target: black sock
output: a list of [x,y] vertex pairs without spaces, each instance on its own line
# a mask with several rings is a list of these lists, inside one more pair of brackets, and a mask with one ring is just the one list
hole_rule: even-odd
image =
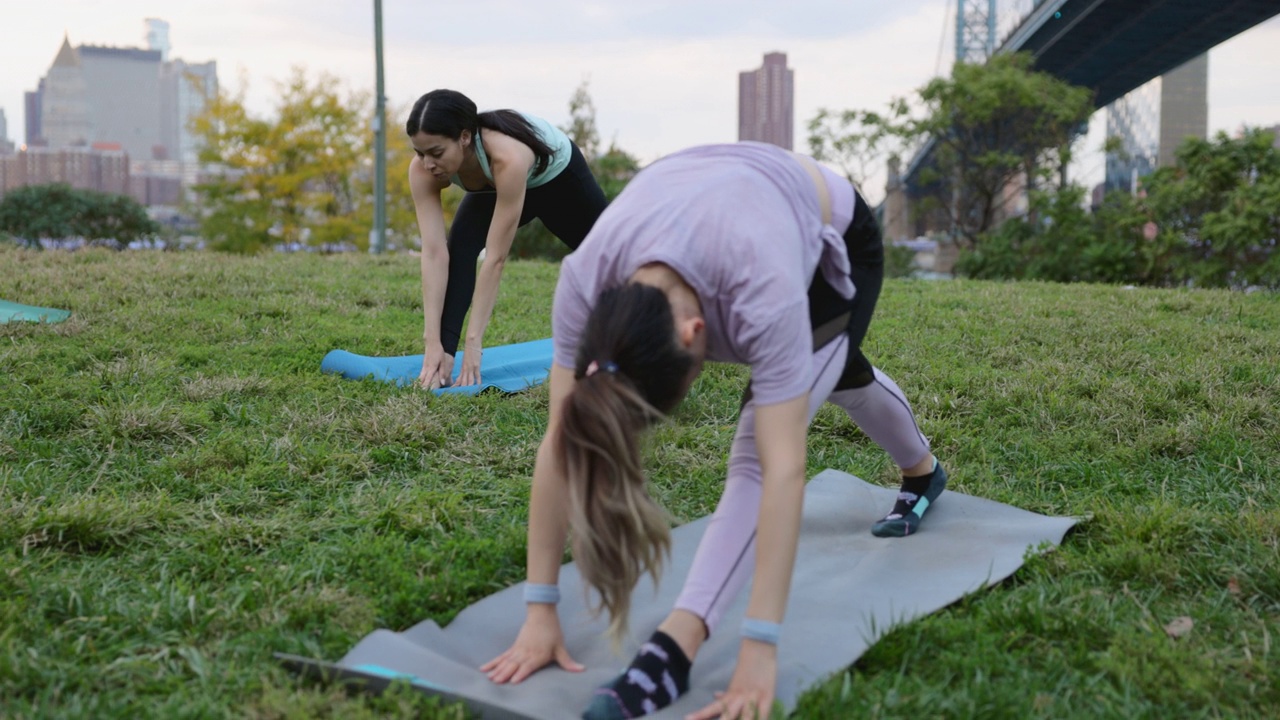
[[928,474],[920,476],[903,476],[901,489],[890,516],[896,515],[905,516],[913,511],[921,498],[926,496],[930,488],[938,467],[936,459],[933,468]]
[[637,717],[653,713],[666,707],[687,691],[691,662],[676,642],[662,631],[656,631],[641,648],[625,672],[609,684],[598,689],[582,718],[589,720],[605,720]]

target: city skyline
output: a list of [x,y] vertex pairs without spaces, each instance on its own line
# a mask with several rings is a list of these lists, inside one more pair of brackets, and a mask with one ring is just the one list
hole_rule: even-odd
[[79,189],[129,195],[144,205],[176,207],[182,200],[183,188],[199,180],[198,143],[187,122],[203,108],[208,94],[217,90],[217,62],[194,64],[169,57],[168,24],[161,20],[146,19],[146,47],[107,47],[83,44],[77,46],[65,35],[51,66],[24,98],[24,135],[21,150],[0,153],[0,198],[21,186],[63,182]]
[[198,147],[185,121],[205,105],[205,96],[218,91],[217,62],[189,63],[179,58],[170,58],[169,24],[161,19],[146,18],[146,47],[113,47],[73,43],[65,34],[54,61],[33,90],[24,93],[24,130],[20,144],[38,147],[108,146],[126,151],[134,161],[161,161],[196,162]]
[[[773,48],[786,52],[796,77],[794,130],[797,150],[808,149],[803,127],[819,108],[882,110],[892,98],[908,96],[938,71],[947,72],[951,52],[944,29],[946,3],[942,0],[914,0],[854,9],[846,3],[802,2],[782,10],[769,3],[714,0],[691,7],[659,0],[640,7],[620,2],[571,2],[556,0],[537,12],[521,4],[491,0],[421,12],[404,0],[386,0],[384,9],[389,125],[399,125],[396,112],[433,87],[452,87],[466,92],[483,107],[515,107],[563,123],[573,89],[588,80],[603,142],[613,141],[646,162],[688,145],[735,140],[737,98],[732,78]],[[0,39],[13,59],[0,81],[0,107],[7,112],[10,140],[23,138],[23,92],[31,90],[50,65],[65,33],[74,44],[133,47],[145,46],[143,18],[158,17],[170,22],[174,56],[218,63],[223,85],[234,92],[247,79],[246,101],[253,113],[265,116],[273,112],[274,82],[284,81],[293,65],[305,66],[309,74],[330,73],[351,89],[370,89],[373,84],[372,13],[370,7],[316,7],[293,0],[192,2],[177,6],[127,0],[105,7],[79,0],[65,0],[57,14],[28,4],[7,12]],[[1280,21],[1274,19],[1210,51],[1209,131],[1233,130],[1242,124],[1270,127],[1280,121],[1280,92],[1272,79],[1280,70]],[[1095,116],[1086,151],[1102,145]],[[1102,176],[1100,156],[1085,171]],[[574,18],[574,23],[552,22],[549,17]]]

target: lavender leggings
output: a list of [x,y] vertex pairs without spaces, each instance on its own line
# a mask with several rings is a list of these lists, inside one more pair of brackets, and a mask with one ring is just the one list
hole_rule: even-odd
[[[703,619],[709,632],[714,632],[725,610],[741,590],[754,570],[756,530],[762,492],[762,475],[755,442],[755,400],[749,400],[742,410],[729,458],[726,488],[697,551],[676,608],[688,611]],[[816,352],[812,358],[814,382],[811,387],[808,417],[810,422],[823,402],[830,401],[845,410],[853,421],[874,441],[886,450],[900,467],[909,467],[923,460],[929,451],[928,441],[918,429],[908,402],[896,384],[876,368],[874,382],[861,388],[832,392],[844,369],[848,348],[848,337],[841,336]]]

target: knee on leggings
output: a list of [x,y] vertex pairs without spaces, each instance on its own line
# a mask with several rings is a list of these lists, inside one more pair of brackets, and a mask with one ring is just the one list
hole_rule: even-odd
[[868,386],[875,381],[875,375],[874,368],[866,357],[857,349],[848,361],[836,388],[838,390],[860,389]]

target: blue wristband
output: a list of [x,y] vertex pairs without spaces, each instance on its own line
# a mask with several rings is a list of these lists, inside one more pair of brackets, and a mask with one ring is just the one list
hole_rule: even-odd
[[556,604],[560,601],[560,592],[557,585],[549,584],[542,584],[526,583],[524,590],[524,600],[527,603]]
[[748,618],[744,618],[741,628],[742,637],[773,645],[778,645],[781,627],[780,623],[771,622]]

